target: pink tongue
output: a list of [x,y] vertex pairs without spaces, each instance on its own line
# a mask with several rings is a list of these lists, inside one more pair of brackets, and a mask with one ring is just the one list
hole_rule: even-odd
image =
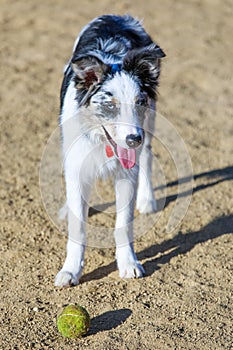
[[123,168],[128,169],[133,168],[135,164],[136,160],[136,153],[135,149],[126,149],[118,145],[117,146],[117,151],[118,157],[120,162],[123,167]]

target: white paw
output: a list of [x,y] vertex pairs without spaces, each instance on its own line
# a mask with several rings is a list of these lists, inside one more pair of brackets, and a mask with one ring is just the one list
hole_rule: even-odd
[[122,247],[118,247],[116,251],[116,255],[117,263],[119,271],[119,276],[122,278],[138,278],[142,277],[146,274],[145,273],[144,269],[140,263],[137,259],[133,249],[133,245],[129,245]]
[[77,275],[67,271],[61,270],[57,275],[55,279],[55,281],[54,285],[57,287],[69,287],[77,285],[79,282],[79,274],[77,274]]
[[135,262],[131,262],[124,266],[121,266],[119,269],[119,276],[122,278],[140,278],[144,276],[145,275],[145,271],[141,264],[140,265],[139,261],[133,261]]
[[136,207],[138,211],[142,214],[148,214],[153,213],[157,211],[157,204],[155,199],[154,198],[150,200],[149,200],[145,198],[143,199],[137,200]]

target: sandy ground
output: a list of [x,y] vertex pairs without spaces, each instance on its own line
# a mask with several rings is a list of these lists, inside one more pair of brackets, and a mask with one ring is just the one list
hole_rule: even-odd
[[[233,87],[233,51],[232,44],[233,22],[233,3],[229,0],[151,1],[115,2],[104,0],[98,1],[30,1],[0,0],[0,54],[1,150],[0,159],[1,181],[0,194],[1,204],[0,307],[1,349],[99,349],[103,350],[128,349],[186,349],[211,350],[232,349],[232,292],[233,172],[232,162],[233,146],[232,103]],[[120,280],[114,260],[114,249],[87,248],[84,274],[80,285],[74,288],[60,290],[53,286],[54,277],[62,265],[65,255],[66,236],[53,225],[44,208],[40,192],[38,169],[47,140],[56,127],[63,65],[69,58],[74,39],[83,26],[93,18],[104,13],[123,14],[127,12],[144,20],[144,26],[167,53],[163,66],[158,107],[158,112],[171,122],[185,143],[191,158],[194,178],[192,200],[185,217],[173,231],[167,232],[166,225],[177,202],[178,185],[176,168],[169,152],[162,147],[159,141],[153,146],[156,158],[161,166],[167,184],[165,206],[155,224],[146,227],[149,218],[145,217],[139,221],[145,223],[146,232],[138,237],[135,244],[137,253],[148,275],[142,280]],[[72,302],[76,302],[86,307],[93,319],[89,333],[80,340],[65,340],[56,330],[56,315],[61,307]],[[93,213],[90,220],[98,226],[106,224],[113,218],[105,213]],[[102,187],[103,203],[108,202],[111,189],[109,183]],[[158,187],[155,193],[159,201],[163,199]],[[188,190],[180,194],[183,199],[188,198]]]

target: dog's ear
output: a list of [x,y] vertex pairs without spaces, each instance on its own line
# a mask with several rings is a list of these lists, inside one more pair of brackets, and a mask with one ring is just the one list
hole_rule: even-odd
[[135,49],[128,52],[124,59],[123,64],[123,69],[130,74],[137,77],[142,85],[142,89],[148,93],[149,97],[155,98],[156,94],[156,88],[158,84],[158,80],[160,73],[160,64],[161,58],[166,56],[163,50],[156,44],[153,44],[141,49]]
[[102,81],[103,76],[107,70],[109,68],[104,64],[100,61],[100,60],[93,56],[87,56],[89,57],[85,57],[75,58],[74,62],[72,59],[72,68],[76,75],[76,80],[75,78],[77,88],[84,89],[88,90]]

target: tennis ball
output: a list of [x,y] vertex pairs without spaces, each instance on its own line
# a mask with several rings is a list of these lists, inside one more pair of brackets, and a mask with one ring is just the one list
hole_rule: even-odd
[[90,325],[90,317],[86,309],[83,307],[77,304],[71,304],[67,306],[63,309],[63,310],[57,317],[57,326],[59,331],[64,337],[69,338],[76,338],[81,336],[87,333],[89,329]]

